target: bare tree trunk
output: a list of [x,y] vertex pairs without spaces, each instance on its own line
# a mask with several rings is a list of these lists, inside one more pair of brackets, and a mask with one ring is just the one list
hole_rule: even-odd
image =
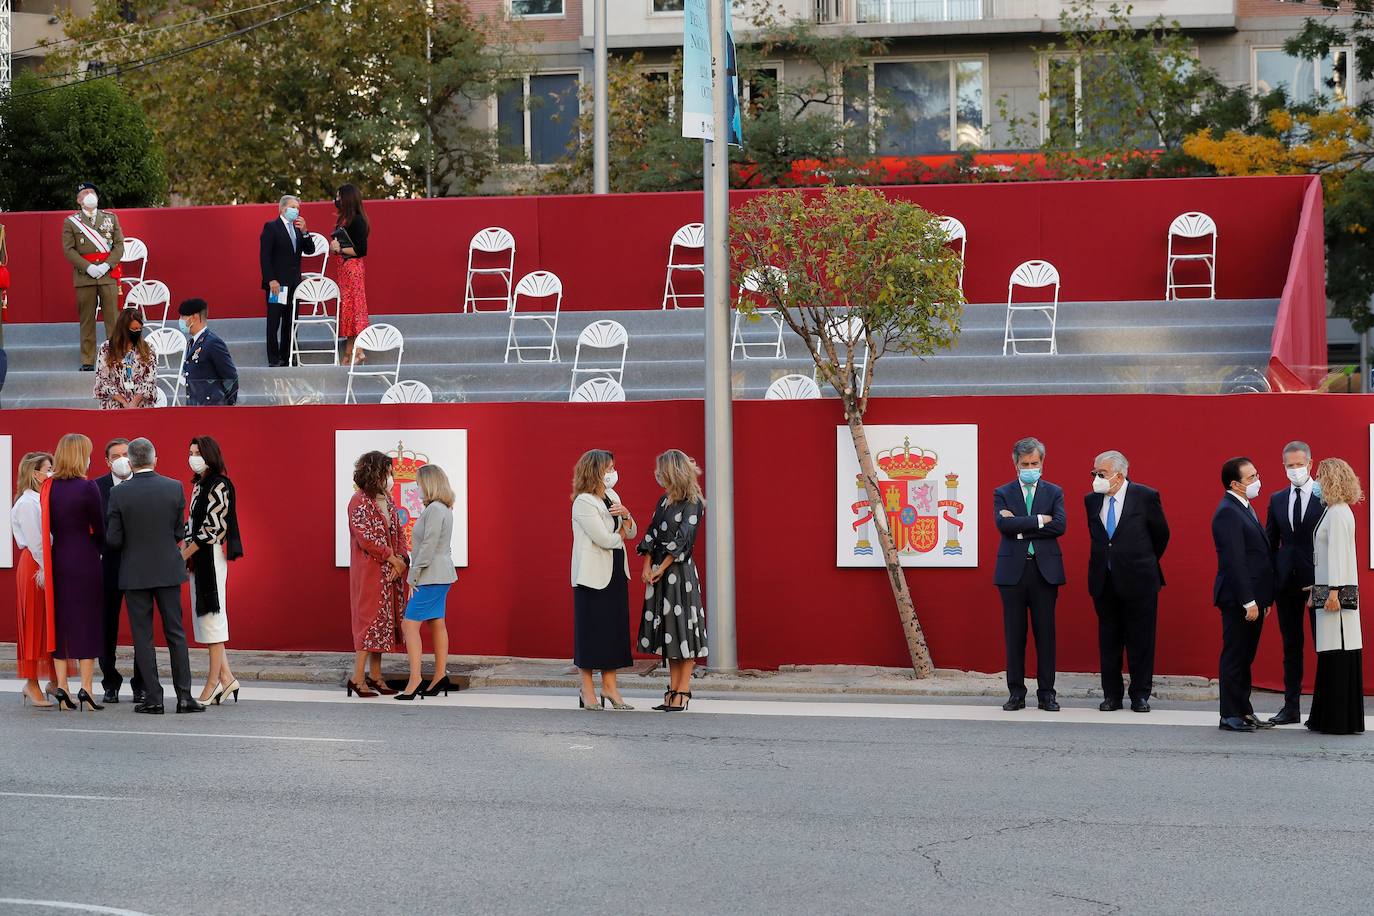
[[868,443],[861,415],[853,408],[848,408],[846,415],[879,542],[916,678],[922,679],[934,676],[934,667],[923,630],[916,616],[914,605],[899,559],[881,500],[875,465]]

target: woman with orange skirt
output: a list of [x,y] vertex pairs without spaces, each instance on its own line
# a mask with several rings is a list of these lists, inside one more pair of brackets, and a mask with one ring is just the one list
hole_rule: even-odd
[[38,707],[51,707],[38,680],[45,677],[51,684],[54,678],[52,655],[55,645],[55,630],[44,599],[42,573],[44,546],[42,536],[40,490],[45,480],[52,475],[52,455],[42,452],[29,452],[20,460],[15,489],[19,495],[11,511],[11,527],[19,552],[16,571],[18,626],[16,653],[18,675],[25,680],[23,701]]

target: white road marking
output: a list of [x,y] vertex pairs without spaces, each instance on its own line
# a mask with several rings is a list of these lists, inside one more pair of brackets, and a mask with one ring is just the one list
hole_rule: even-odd
[[134,800],[128,797],[114,796],[57,794],[11,792],[0,792],[0,796],[7,797],[39,798],[46,799],[77,800],[100,800],[105,801]]
[[108,734],[149,736],[244,739],[307,742],[340,743],[385,743],[378,739],[363,739],[320,737],[308,737],[229,733],[204,733],[182,732],[145,731],[114,729],[53,728],[49,731],[73,733]]
[[0,898],[0,904],[7,904],[48,908],[102,914],[109,916],[150,916],[139,911],[96,905],[58,901],[25,899],[17,898]]

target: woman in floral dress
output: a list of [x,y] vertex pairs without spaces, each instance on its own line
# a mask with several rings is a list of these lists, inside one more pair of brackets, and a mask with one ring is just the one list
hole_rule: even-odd
[[112,336],[101,346],[97,357],[94,396],[102,409],[122,409],[154,406],[156,402],[156,367],[155,358],[148,344],[142,340],[143,322],[140,311],[133,307],[122,311],[117,319]]
[[[391,497],[393,484],[391,459],[380,451],[370,451],[361,456],[355,464],[353,479],[356,489],[347,508],[351,544],[350,589],[353,633],[356,655],[354,672],[346,687],[347,694],[368,697],[398,692],[386,686],[382,678],[381,653],[398,651],[401,643],[401,623],[404,610],[408,555],[398,511]],[[371,674],[366,676],[365,667],[370,667]]]

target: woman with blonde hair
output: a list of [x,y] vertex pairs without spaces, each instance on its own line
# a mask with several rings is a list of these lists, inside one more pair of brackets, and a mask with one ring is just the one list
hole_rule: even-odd
[[18,676],[26,681],[22,693],[24,702],[40,707],[51,707],[37,681],[45,677],[51,686],[54,678],[52,654],[55,647],[54,627],[44,597],[42,569],[44,552],[40,490],[52,473],[52,456],[44,452],[31,452],[24,455],[19,464],[15,488],[18,496],[11,510],[12,533],[19,550],[16,571],[18,631],[16,647],[16,664]]
[[[613,489],[618,480],[612,452],[595,448],[581,455],[574,469],[572,517],[573,542],[571,579],[574,593],[573,638],[573,660],[581,675],[579,709],[600,710],[609,702],[613,710],[631,710],[618,690],[616,670],[633,664],[630,645],[628,588],[629,570],[624,541],[636,535],[636,523]],[[594,671],[601,671],[602,695],[599,701],[595,690]]]
[[1361,628],[1359,613],[1358,576],[1359,567],[1352,505],[1364,499],[1360,482],[1350,465],[1339,458],[1326,458],[1319,464],[1318,485],[1326,510],[1314,534],[1315,585],[1311,587],[1309,605],[1315,609],[1314,634],[1317,664],[1311,711],[1306,727],[1327,734],[1358,734],[1364,731]]
[[639,637],[639,649],[663,656],[668,662],[671,679],[662,704],[654,708],[663,711],[686,711],[691,698],[691,678],[697,659],[708,656],[704,602],[699,577],[692,558],[695,542],[704,514],[704,500],[698,479],[702,472],[696,462],[680,450],[672,449],[657,457],[655,479],[666,490],[636,551],[644,557],[641,578],[646,587]]
[[[60,709],[90,708],[97,711],[104,708],[92,699],[94,663],[102,651],[104,641],[102,552],[105,541],[105,521],[97,483],[86,478],[92,450],[91,439],[79,434],[65,434],[54,451],[53,476],[45,481],[39,494],[42,511],[42,543],[49,548],[43,554],[44,597],[48,615],[55,625],[54,669],[56,685],[51,692]],[[69,659],[78,660],[81,684],[76,705],[67,694]]]
[[[424,508],[412,531],[412,546],[408,581],[413,591],[405,611],[402,626],[409,663],[409,680],[404,691],[394,696],[396,700],[409,701],[421,696],[447,695],[452,686],[447,675],[448,636],[445,621],[446,597],[456,576],[451,547],[455,495],[443,468],[433,464],[425,464],[417,471],[417,482]],[[427,687],[423,687],[421,624],[428,621],[435,659],[434,677]]]

